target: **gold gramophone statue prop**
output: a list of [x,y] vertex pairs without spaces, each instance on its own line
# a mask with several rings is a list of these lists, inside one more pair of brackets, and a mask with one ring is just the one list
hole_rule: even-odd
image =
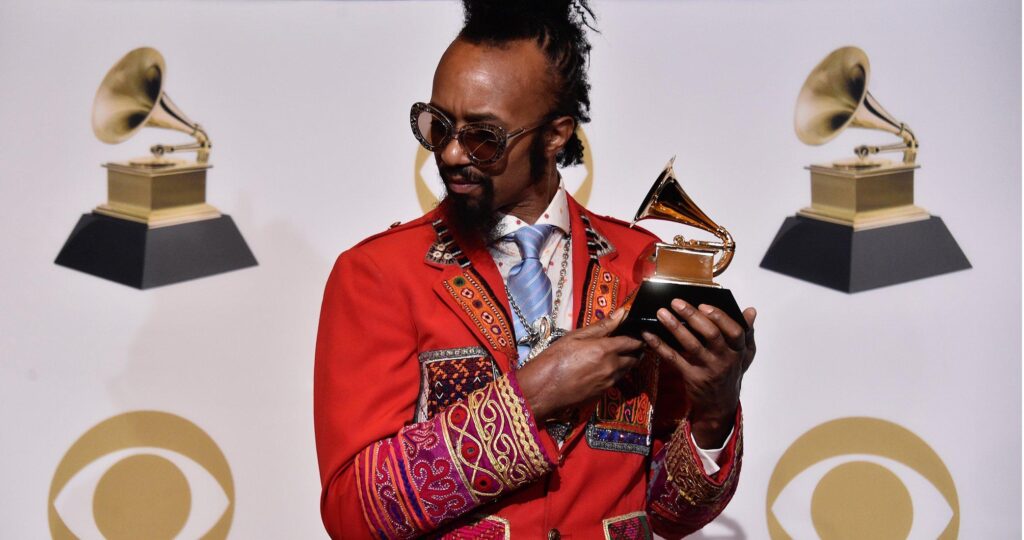
[[[857,47],[843,47],[832,52],[811,71],[798,96],[795,115],[795,129],[799,140],[810,145],[821,145],[831,140],[848,127],[881,130],[901,137],[902,142],[882,146],[862,145],[854,150],[856,157],[808,167],[811,175],[811,206],[786,219],[761,262],[761,267],[849,293],[871,289],[968,268],[970,264],[941,219],[914,204],[914,176],[919,145],[916,137],[906,124],[897,120],[881,106],[868,90],[870,67],[866,54]],[[875,157],[886,152],[903,152],[903,161],[895,162]]]
[[672,299],[679,298],[695,306],[706,304],[718,307],[740,324],[746,327],[745,319],[730,290],[723,288],[712,280],[730,266],[735,250],[735,243],[730,233],[707,216],[684,191],[675,176],[673,168],[674,157],[666,166],[645,198],[634,218],[633,223],[646,219],[658,219],[687,225],[710,233],[717,237],[718,241],[688,239],[680,235],[675,236],[672,243],[655,243],[637,263],[634,275],[642,284],[626,304],[627,316],[616,330],[616,334],[638,336],[645,330],[657,335],[669,344],[677,342],[658,320],[656,314],[660,308],[668,308]]
[[[106,143],[116,144],[127,140],[144,127],[156,127],[189,133],[196,141],[188,144],[151,146],[151,156],[102,165],[107,169],[108,200],[81,218],[56,259],[57,264],[140,289],[145,289],[256,265],[256,260],[231,218],[206,202],[206,180],[211,143],[206,131],[176,107],[164,90],[166,68],[163,57],[157,50],[144,47],[131,51],[111,68],[103,80],[95,96],[92,113],[92,127],[97,138]],[[182,151],[196,151],[196,161],[169,158],[165,155]]]

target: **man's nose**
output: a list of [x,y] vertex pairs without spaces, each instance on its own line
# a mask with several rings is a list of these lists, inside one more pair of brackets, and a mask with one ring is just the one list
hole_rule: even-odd
[[453,135],[440,150],[441,159],[447,166],[462,166],[470,164],[471,162],[465,149],[459,141]]

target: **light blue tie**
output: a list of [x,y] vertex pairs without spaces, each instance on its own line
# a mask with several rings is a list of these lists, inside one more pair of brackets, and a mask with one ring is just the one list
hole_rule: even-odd
[[[507,285],[513,301],[531,326],[540,317],[550,314],[552,303],[552,286],[539,259],[540,249],[547,237],[554,230],[554,225],[540,225],[536,226],[524,226],[507,237],[515,241],[524,260],[512,267],[508,274]],[[512,313],[517,340],[528,334],[517,314]],[[518,345],[520,367],[524,363],[530,350],[530,346]]]

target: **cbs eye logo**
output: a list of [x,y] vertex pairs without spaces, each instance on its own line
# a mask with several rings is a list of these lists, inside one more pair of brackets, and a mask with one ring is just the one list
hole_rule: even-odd
[[824,540],[857,539],[957,538],[960,518],[957,492],[951,475],[940,458],[925,441],[899,425],[878,418],[854,417],[834,420],[815,427],[796,440],[781,457],[769,481],[766,506],[769,533],[773,540],[815,538]]
[[226,539],[233,515],[235,492],[229,465],[215,442],[198,426],[176,415],[154,411],[137,411],[116,416],[101,422],[79,438],[66,453],[57,468],[51,484],[48,503],[48,517],[52,537],[57,540],[104,538],[108,540],[193,538]]
[[[428,212],[434,208],[443,194],[443,184],[431,153],[418,144],[415,158],[414,173],[415,191],[422,210]],[[593,159],[590,144],[582,128],[578,128],[576,132],[584,147],[583,166],[570,167],[560,170],[566,190],[579,202],[584,206],[588,203],[593,185]]]

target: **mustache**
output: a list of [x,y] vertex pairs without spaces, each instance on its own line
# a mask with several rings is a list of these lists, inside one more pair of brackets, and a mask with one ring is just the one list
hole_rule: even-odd
[[480,184],[486,184],[491,182],[492,178],[475,170],[469,165],[452,167],[448,166],[439,167],[439,174],[446,185],[452,183],[454,177],[459,177],[462,182],[466,182]]

